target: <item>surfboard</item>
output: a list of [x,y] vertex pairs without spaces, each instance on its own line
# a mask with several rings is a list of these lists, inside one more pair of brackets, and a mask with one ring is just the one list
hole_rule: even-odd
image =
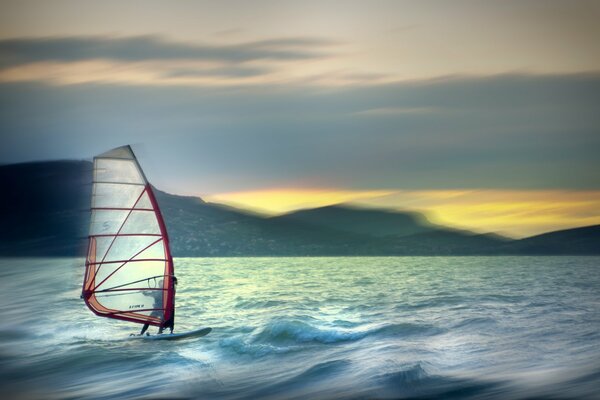
[[212,328],[209,327],[187,332],[179,333],[175,333],[171,334],[167,333],[153,335],[135,336],[130,337],[132,338],[137,338],[147,340],[177,340],[195,338],[206,336],[208,334],[212,331]]

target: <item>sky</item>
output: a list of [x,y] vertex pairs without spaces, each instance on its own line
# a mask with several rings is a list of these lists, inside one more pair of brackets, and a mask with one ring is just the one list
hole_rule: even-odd
[[103,1],[0,1],[0,164],[59,159],[88,159],[113,147],[131,143],[149,179],[160,189],[272,214],[342,202],[424,212],[432,221],[482,232],[494,231],[519,238],[553,230],[600,223],[600,23],[600,2],[596,1],[219,1],[211,2]]

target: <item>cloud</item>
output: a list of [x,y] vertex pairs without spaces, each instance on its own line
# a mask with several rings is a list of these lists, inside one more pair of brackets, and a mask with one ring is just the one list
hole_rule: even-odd
[[246,62],[260,60],[300,60],[326,57],[329,53],[317,50],[335,43],[329,40],[316,38],[291,38],[273,39],[233,44],[200,44],[169,41],[159,36],[150,35],[132,37],[82,36],[43,38],[20,38],[0,40],[0,59],[2,68],[38,62],[73,62],[93,60],[108,60],[125,62],[148,61],[183,60],[233,62]]
[[313,73],[309,65],[318,65],[317,70],[327,69],[327,61],[334,56],[332,49],[341,43],[321,38],[301,37],[276,38],[231,44],[218,43],[206,44],[169,41],[162,37],[154,35],[131,37],[83,36],[40,38],[17,38],[0,40],[0,82],[12,82],[39,81],[61,85],[88,83],[103,83],[127,85],[234,86],[263,84],[269,82],[288,82]]
[[223,67],[201,68],[176,68],[164,73],[163,77],[170,78],[186,78],[211,77],[243,78],[262,76],[273,72],[273,68],[263,67],[228,66]]
[[271,187],[333,187],[350,190],[427,189],[600,189],[600,136],[597,131],[600,124],[600,74],[552,75],[529,75],[509,74],[489,77],[459,77],[413,82],[328,88],[300,85],[260,85],[240,88],[164,86],[131,86],[91,84],[52,86],[35,83],[0,84],[0,163],[38,159],[87,157],[125,143],[144,143],[149,173],[159,187],[173,192],[195,194],[253,190]]

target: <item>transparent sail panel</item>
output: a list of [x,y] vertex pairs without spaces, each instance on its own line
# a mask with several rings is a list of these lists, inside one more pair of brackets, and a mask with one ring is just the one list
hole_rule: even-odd
[[96,294],[97,301],[105,308],[113,310],[126,310],[131,313],[140,314],[142,318],[146,316],[151,316],[161,320],[164,318],[163,295],[164,290],[146,290],[134,292],[105,292]]
[[152,208],[145,193],[143,194],[145,187],[138,185],[129,185],[109,183],[96,183],[94,186],[94,190],[92,198],[92,208],[127,208],[132,206],[141,195],[144,199],[144,207],[138,202],[137,208]]
[[165,265],[165,261],[140,261],[136,262],[103,264],[98,270],[95,279],[95,291],[107,290],[119,288],[147,288],[151,285],[155,285],[159,283],[163,283],[164,277],[163,277]]
[[96,238],[96,246],[97,262],[127,261],[134,258],[141,259],[145,258],[150,259],[165,259],[165,251],[163,242],[161,236],[119,236],[115,238],[110,236],[106,237],[100,237]]
[[160,234],[160,228],[154,212],[140,211],[135,210],[130,212],[121,230],[121,233],[126,234]]
[[138,201],[135,207],[137,209],[152,209],[153,207],[150,200],[147,192],[144,192]]
[[90,229],[90,235],[98,235],[117,234],[124,223],[129,212],[120,210],[93,210],[92,213]]
[[116,148],[101,154],[95,158],[116,158],[129,159],[133,159],[135,158],[131,149],[129,146],[121,146],[123,147]]
[[95,171],[95,180],[98,182],[106,182],[123,183],[138,184],[142,185],[145,184],[145,180],[137,167],[135,160],[98,159],[96,159],[94,173]]

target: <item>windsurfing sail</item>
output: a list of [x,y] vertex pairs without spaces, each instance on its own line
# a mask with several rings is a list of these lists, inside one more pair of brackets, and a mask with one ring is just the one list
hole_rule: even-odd
[[123,146],[109,151],[94,158],[94,170],[92,190],[91,219],[86,266],[82,295],[86,304],[96,315],[139,323],[159,326],[172,317],[174,312],[174,267],[166,227],[151,186],[148,182],[130,146]]

